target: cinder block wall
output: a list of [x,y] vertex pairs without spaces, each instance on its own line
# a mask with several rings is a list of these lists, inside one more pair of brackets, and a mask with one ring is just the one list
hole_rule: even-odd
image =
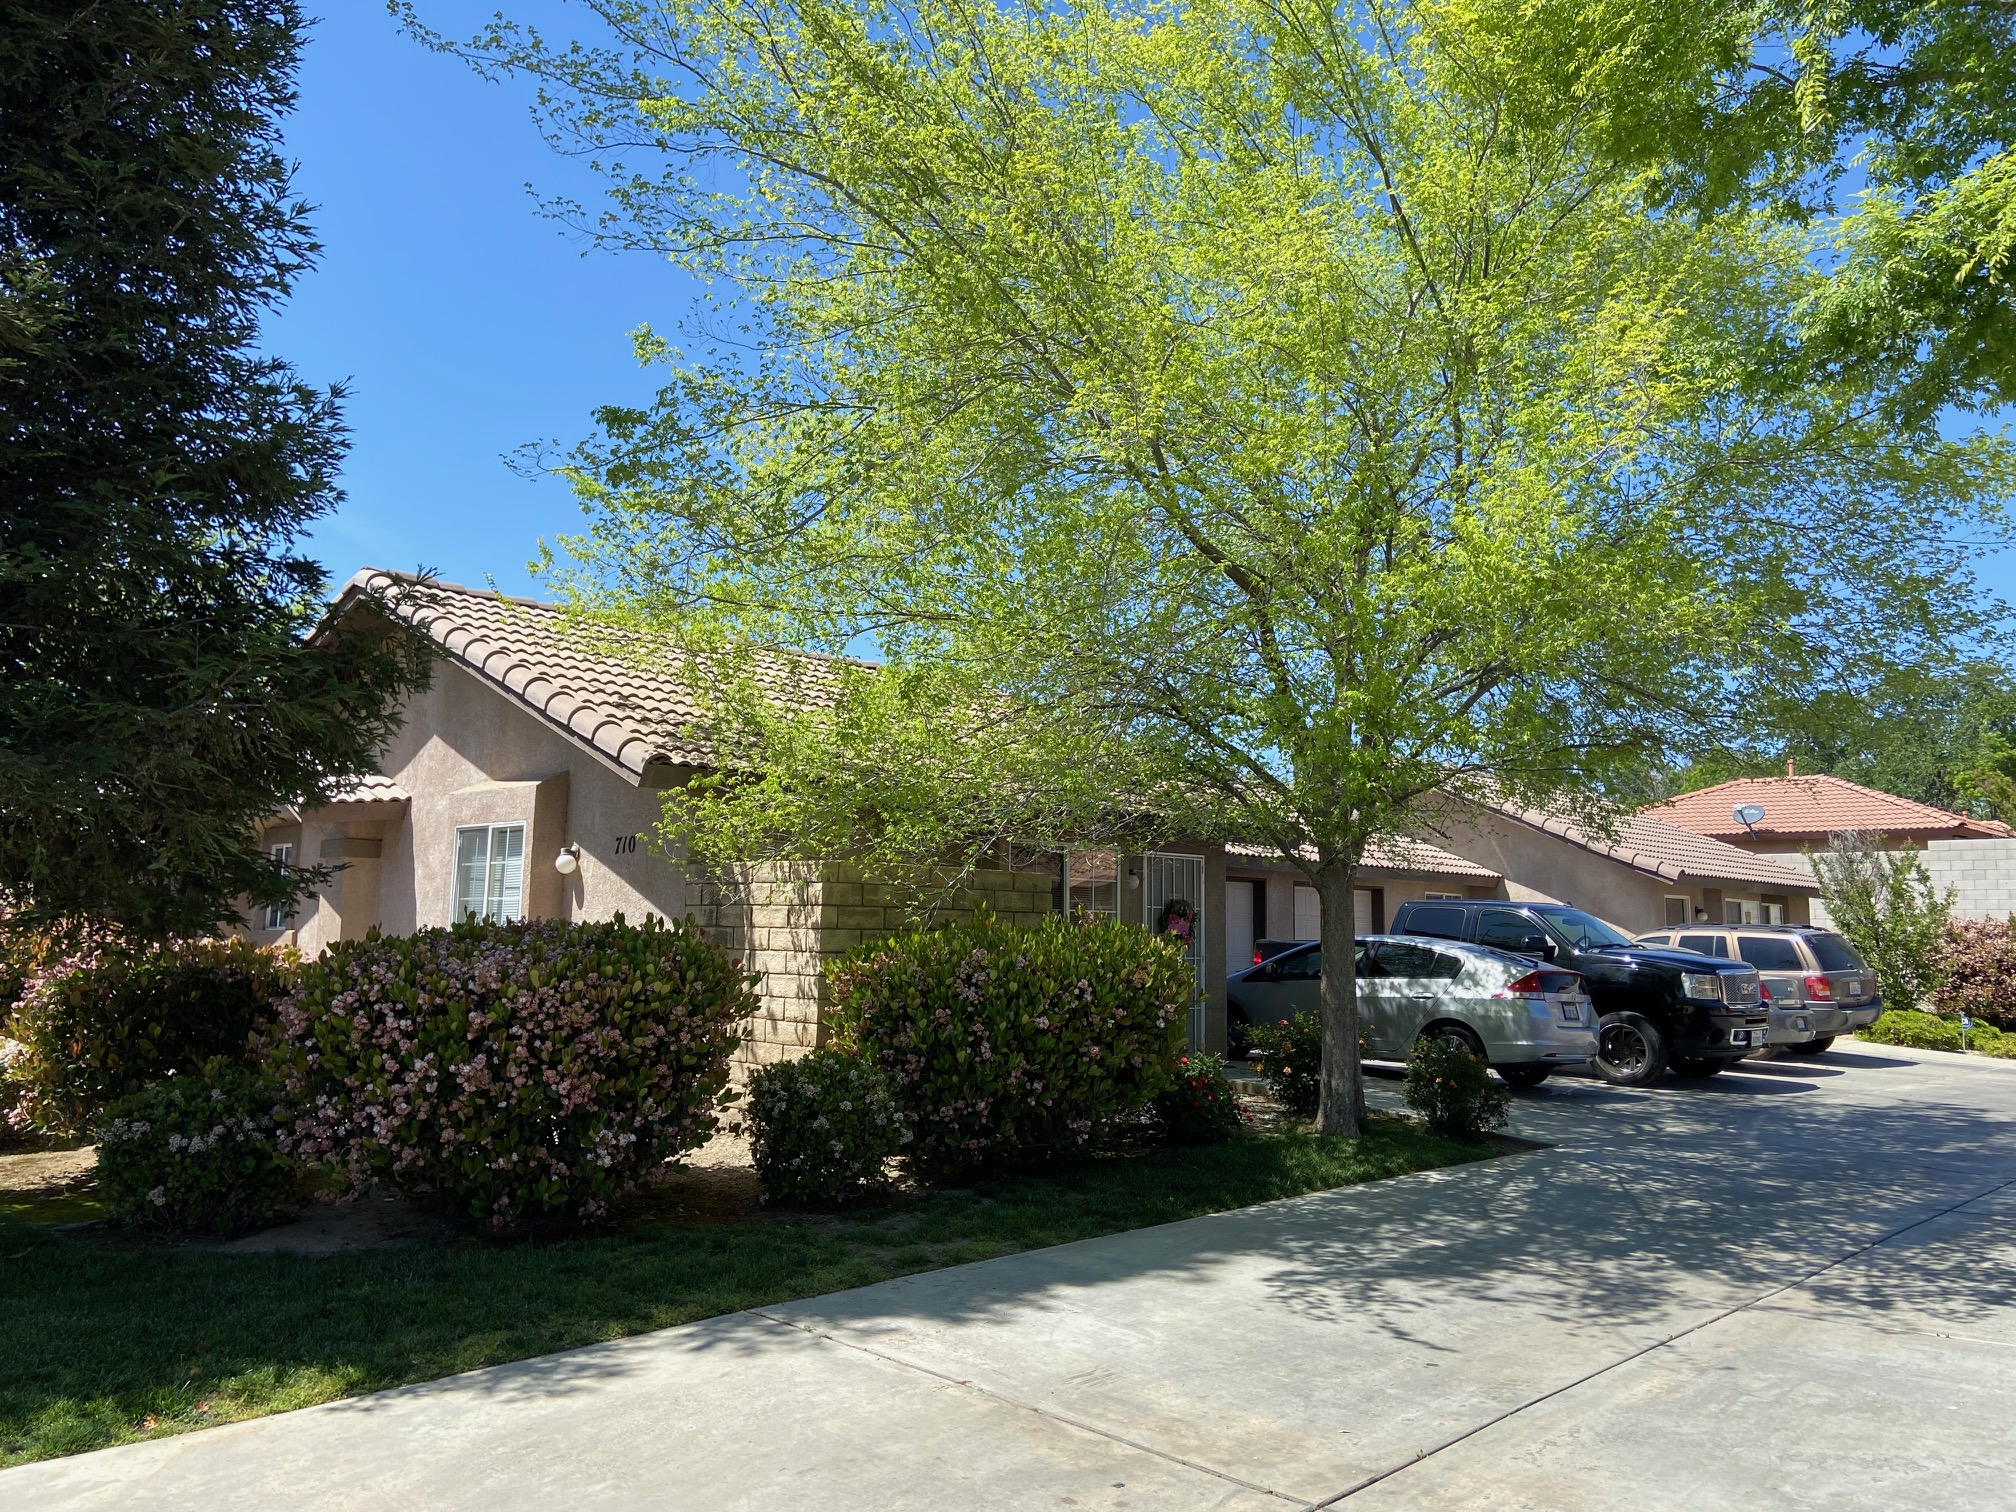
[[[916,925],[897,889],[865,877],[858,866],[836,863],[775,863],[690,877],[687,910],[725,948],[739,955],[749,970],[759,973],[759,1007],[751,1024],[752,1036],[738,1056],[742,1068],[805,1054],[825,1042],[826,964],[869,941]],[[981,870],[975,871],[933,919],[968,920],[982,903],[1005,922],[1029,926],[1053,911],[1053,880],[1041,873]]]
[[[1953,916],[1965,919],[2007,918],[2016,912],[2016,839],[1995,839],[1932,841],[1919,856],[1937,892],[1953,891]],[[1803,853],[1772,854],[1769,858],[1810,873],[1810,858]],[[1833,920],[1817,897],[1812,904],[1812,922],[1831,927]]]

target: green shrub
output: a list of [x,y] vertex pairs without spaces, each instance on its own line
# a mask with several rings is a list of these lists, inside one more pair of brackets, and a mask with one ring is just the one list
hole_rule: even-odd
[[98,1147],[97,1186],[101,1200],[120,1225],[172,1233],[233,1234],[269,1224],[293,1191],[293,1177],[275,1148],[274,1087],[240,1065],[219,1057],[199,1072],[156,1081],[113,1104],[94,1132]]
[[968,923],[900,936],[858,950],[830,968],[837,1044],[860,1051],[892,1073],[917,1135],[911,1158],[927,1166],[962,1166],[1082,1143],[1105,1121],[1138,1113],[1173,1081],[1193,985],[1191,970],[1174,942],[1112,919],[1073,923],[1055,917],[1027,929],[984,916]]
[[1939,965],[1940,984],[1932,1005],[1941,1015],[1969,1014],[1977,1024],[1990,1025],[2003,1030],[2016,1030],[2016,925],[2007,920],[1956,920],[1947,926],[1941,942]]
[[498,1229],[532,1216],[594,1220],[651,1169],[711,1136],[728,1081],[728,1060],[756,1003],[751,979],[689,921],[631,926],[620,917],[605,923],[471,921],[406,937],[341,942],[303,969],[300,988],[280,1010],[272,1060],[283,1087],[282,1151],[303,1163],[329,1166],[352,1191],[380,1181],[453,1198]]
[[13,1122],[54,1134],[81,1134],[115,1101],[167,1076],[193,1073],[218,1056],[245,1063],[253,1054],[253,1037],[297,979],[299,963],[293,952],[275,953],[241,938],[187,940],[151,947],[105,946],[47,964],[25,989],[6,1030],[19,1045],[8,1073],[18,1096]]
[[1156,1095],[1152,1105],[1155,1119],[1167,1143],[1183,1147],[1222,1143],[1241,1132],[1249,1120],[1225,1071],[1225,1060],[1209,1053],[1193,1052],[1178,1059],[1176,1085]]
[[1509,1092],[1491,1078],[1487,1061],[1454,1035],[1431,1035],[1418,1040],[1408,1063],[1403,1086],[1403,1099],[1407,1106],[1423,1115],[1431,1132],[1448,1137],[1475,1141],[1491,1130],[1504,1128],[1508,1120]]
[[1962,1048],[1959,1019],[1912,1010],[1886,1010],[1875,1022],[1856,1031],[1856,1037],[1874,1042],[1913,1048],[1959,1052]]
[[[1250,1031],[1250,1042],[1262,1055],[1255,1068],[1285,1112],[1301,1117],[1313,1117],[1319,1109],[1322,1077],[1322,1035],[1320,1014],[1305,1011],[1280,1024],[1256,1026]],[[1361,1059],[1369,1054],[1369,1041],[1362,1027],[1358,1037]]]
[[884,1069],[857,1054],[829,1049],[798,1059],[765,1066],[751,1076],[744,1106],[744,1126],[751,1139],[753,1161],[768,1196],[782,1199],[822,1202],[842,1201],[885,1184],[887,1163],[912,1139],[909,1117],[901,1107],[893,1080]]

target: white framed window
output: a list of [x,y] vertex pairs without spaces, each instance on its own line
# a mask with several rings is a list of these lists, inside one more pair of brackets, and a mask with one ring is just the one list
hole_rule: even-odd
[[[265,909],[262,928],[269,931],[282,930],[288,926],[289,913],[283,906],[270,905]],[[293,843],[281,843],[269,846],[269,853],[273,859],[284,865],[292,863],[295,849]]]
[[1762,907],[1758,902],[1749,900],[1725,900],[1725,923],[1730,926],[1757,925],[1765,922]]
[[1664,916],[1663,921],[1668,926],[1687,924],[1691,922],[1691,899],[1684,895],[1665,895],[1663,899]]
[[523,917],[523,867],[525,827],[524,823],[460,827],[456,830],[452,916],[457,923],[473,915],[484,920],[509,921]]

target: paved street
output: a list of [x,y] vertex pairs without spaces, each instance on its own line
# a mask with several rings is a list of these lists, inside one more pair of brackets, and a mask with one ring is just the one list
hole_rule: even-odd
[[0,1473],[0,1506],[11,1512],[108,1507],[864,1509],[1010,1508],[1257,1509],[1348,1503],[1355,1508],[2016,1508],[2016,1065],[1856,1046],[1814,1062],[1781,1062],[1707,1084],[1628,1093],[1575,1079],[1518,1098],[1513,1129],[1555,1149],[950,1270],[246,1424]]

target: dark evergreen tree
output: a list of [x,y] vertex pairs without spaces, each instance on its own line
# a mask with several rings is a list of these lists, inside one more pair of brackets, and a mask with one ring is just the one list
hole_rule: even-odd
[[303,20],[293,0],[0,0],[0,891],[18,919],[91,918],[149,934],[201,928],[234,915],[234,898],[282,903],[315,879],[259,853],[255,821],[289,805],[319,802],[372,765],[406,693],[425,682],[429,657],[413,638],[378,629],[311,633],[322,610],[326,575],[297,548],[301,530],[338,503],[335,474],[344,444],[338,389],[314,390],[257,345],[260,319],[311,264],[317,249],[279,149],[278,120],[290,108]]

